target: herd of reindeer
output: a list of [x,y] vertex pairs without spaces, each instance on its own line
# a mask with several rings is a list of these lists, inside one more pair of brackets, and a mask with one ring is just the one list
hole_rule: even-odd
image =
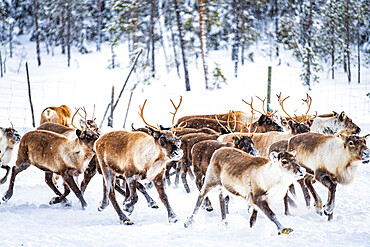
[[[180,178],[187,193],[191,192],[187,180],[187,175],[193,176],[199,195],[193,213],[184,223],[185,227],[191,226],[200,207],[212,212],[212,205],[207,195],[213,188],[218,188],[222,224],[227,224],[226,217],[228,213],[229,195],[235,195],[244,198],[250,211],[250,228],[255,224],[258,211],[262,212],[277,226],[278,234],[288,234],[293,230],[282,225],[269,206],[279,200],[284,203],[286,216],[290,214],[289,207],[296,205],[292,197],[296,194],[294,184],[300,184],[306,204],[310,208],[311,193],[317,213],[332,219],[335,202],[335,195],[337,184],[348,184],[352,182],[359,164],[370,161],[370,151],[366,145],[367,136],[359,137],[360,129],[344,112],[321,115],[308,115],[312,101],[310,96],[303,100],[307,105],[307,112],[301,116],[290,114],[284,109],[284,102],[290,97],[282,98],[281,93],[277,97],[284,116],[276,112],[259,111],[253,107],[253,97],[250,102],[243,101],[251,108],[250,114],[240,111],[232,111],[222,114],[184,116],[175,121],[175,117],[182,101],[182,97],[177,105],[170,99],[174,109],[171,127],[155,126],[146,122],[144,115],[145,102],[139,109],[139,114],[146,127],[130,130],[120,130],[102,134],[93,118],[88,120],[85,108],[76,109],[74,115],[68,106],[48,107],[42,111],[40,125],[36,130],[29,131],[22,136],[12,127],[0,129],[0,164],[7,172],[0,181],[3,185],[11,173],[8,189],[0,201],[3,203],[12,198],[16,175],[33,165],[44,171],[46,184],[57,194],[49,203],[68,206],[72,205],[66,198],[72,189],[84,208],[87,204],[83,196],[89,182],[97,172],[103,175],[103,197],[97,210],[102,211],[111,203],[118,215],[121,223],[128,225],[133,224],[126,214],[131,215],[138,200],[137,189],[145,196],[149,207],[158,208],[157,204],[146,191],[150,186],[144,186],[140,180],[147,179],[156,189],[162,202],[167,209],[169,222],[177,222],[178,218],[171,207],[165,191],[165,184],[171,185],[170,175],[175,175],[175,185],[179,184]],[[325,205],[312,185],[317,181],[328,189],[328,198]],[[123,209],[116,200],[115,191],[124,196]],[[64,193],[58,189],[57,180],[62,177]],[[77,177],[83,173],[84,178],[79,186]],[[16,154],[16,162],[10,162]],[[265,101],[257,97],[263,104],[263,110]],[[79,114],[79,121],[74,119]]]

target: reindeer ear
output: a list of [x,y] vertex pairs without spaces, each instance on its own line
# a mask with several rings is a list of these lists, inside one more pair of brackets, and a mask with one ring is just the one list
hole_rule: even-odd
[[278,153],[274,151],[270,153],[269,157],[271,161],[276,161],[278,158]]
[[334,116],[338,116],[338,113],[334,111],[332,111]]
[[161,133],[153,128],[148,126],[145,127],[148,129],[148,133],[154,137],[156,139],[158,139],[161,135]]
[[265,115],[261,115],[261,116],[258,121],[258,124],[261,125],[266,121],[266,116]]
[[288,125],[292,130],[294,126],[294,122],[291,120],[288,121]]
[[339,134],[339,136],[343,141],[347,141],[346,140],[348,136],[343,134]]
[[78,129],[76,129],[76,134],[78,138],[83,138],[84,136],[84,132]]
[[339,120],[342,121],[344,120],[345,114],[343,110],[339,116]]
[[235,143],[235,146],[238,146],[240,142],[240,138],[236,137],[238,136],[233,136],[232,138]]

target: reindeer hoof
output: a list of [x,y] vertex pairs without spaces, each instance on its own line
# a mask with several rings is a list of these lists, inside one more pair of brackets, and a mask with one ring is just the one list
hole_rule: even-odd
[[228,221],[225,219],[221,221],[221,225],[225,227],[228,227]]
[[291,233],[293,230],[294,229],[288,228],[284,228],[278,232],[278,235],[287,234]]
[[65,199],[61,201],[61,205],[65,207],[72,207],[72,203],[66,199]]
[[127,218],[128,219],[122,220],[121,219],[120,224],[127,225],[133,225],[134,224],[131,220]]
[[175,215],[173,216],[172,216],[168,218],[170,224],[171,223],[176,223],[178,220],[177,216]]
[[191,225],[194,221],[192,217],[188,218],[188,220],[184,223],[184,227],[187,228]]
[[155,209],[158,209],[159,208],[155,201],[151,201],[148,203],[148,207]]
[[127,215],[131,215],[134,209],[134,206],[129,206],[129,207],[125,204],[123,204],[123,210],[129,214]]

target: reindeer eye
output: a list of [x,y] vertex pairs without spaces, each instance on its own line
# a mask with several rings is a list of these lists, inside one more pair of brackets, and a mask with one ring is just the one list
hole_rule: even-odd
[[166,139],[164,137],[160,137],[159,141],[160,139],[160,145],[162,146],[166,145]]
[[287,167],[289,162],[286,160],[282,160],[282,162],[281,162],[283,167],[286,168]]
[[354,146],[354,142],[352,141],[350,141],[349,144],[349,146]]

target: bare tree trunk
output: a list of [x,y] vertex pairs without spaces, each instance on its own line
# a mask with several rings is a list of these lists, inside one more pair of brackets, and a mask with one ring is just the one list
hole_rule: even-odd
[[71,32],[71,7],[68,3],[67,10],[67,53],[68,67],[70,67],[71,51],[71,38],[70,40]]
[[278,0],[275,0],[275,31],[276,47],[276,56],[279,57],[279,48],[278,44],[279,36],[279,13],[278,4]]
[[151,57],[152,73],[152,77],[155,77],[155,42],[154,31],[154,27],[155,23],[154,22],[155,14],[156,2],[155,0],[151,0],[151,9],[150,26],[150,30],[151,48]]
[[361,56],[360,47],[360,20],[358,20],[357,25],[358,25],[357,30],[357,45],[358,57],[357,55],[358,61],[358,82],[360,85],[361,79],[361,59],[360,54]]
[[[330,22],[331,28],[331,63],[332,79],[334,79],[335,75],[335,27],[334,23]],[[329,7],[331,12],[333,9],[333,0],[331,0],[329,4],[331,5]]]
[[9,26],[9,46],[10,53],[9,55],[11,59],[13,56],[13,33],[14,23],[10,23]]
[[39,35],[38,18],[38,5],[37,0],[33,0],[34,12],[35,23],[36,39],[36,51],[37,55],[38,65],[39,66],[41,65],[40,48]]
[[62,54],[65,54],[65,36],[64,38],[65,32],[65,7],[63,4],[61,14],[61,31],[60,29],[61,35],[61,44]]
[[180,16],[180,12],[177,0],[173,0],[176,14],[177,25],[179,34],[181,50],[182,54],[184,71],[185,81],[186,91],[190,91],[191,90],[190,85],[189,77],[188,73],[187,60],[185,52],[185,43],[183,38],[183,34],[182,23]]
[[208,83],[208,69],[207,58],[208,56],[206,34],[206,26],[204,16],[204,1],[202,0],[198,0],[199,8],[199,17],[200,21],[199,24],[200,34],[201,52],[202,56],[203,66],[205,81],[205,86],[207,90],[209,88]]
[[132,37],[133,45],[133,49],[134,51],[137,47],[136,29],[136,11],[134,7],[132,14],[133,16],[132,15],[133,19],[132,17],[133,23],[132,21],[133,28]]
[[312,26],[313,22],[312,21],[313,1],[314,0],[310,0],[309,13],[309,17],[308,24],[309,22],[308,29],[308,35],[307,42],[309,49],[307,53],[307,72],[306,85],[308,86],[309,90],[311,90],[310,86],[311,72],[311,44]]
[[97,47],[97,51],[101,51],[102,37],[102,4],[101,0],[97,0],[98,15],[97,28]]
[[234,61],[234,75],[237,79],[238,73],[238,67],[239,57],[240,37],[240,9],[239,2],[236,0],[233,1],[233,5],[235,16],[235,20],[234,39],[234,43],[232,47],[232,61]]
[[348,82],[350,85],[351,80],[351,76],[350,59],[350,38],[349,15],[349,0],[347,0],[346,3],[346,15],[345,19],[346,35],[346,49],[347,67],[347,72]]

